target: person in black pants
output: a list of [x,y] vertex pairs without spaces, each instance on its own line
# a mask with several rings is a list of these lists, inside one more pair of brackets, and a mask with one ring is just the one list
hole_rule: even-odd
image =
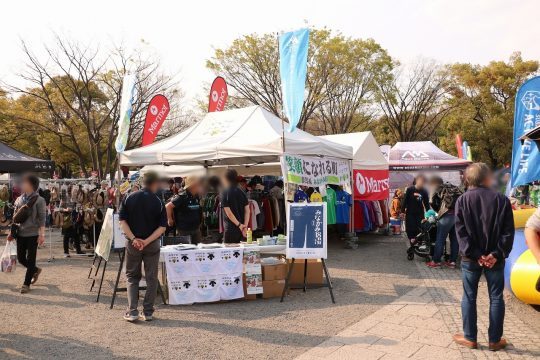
[[85,253],[81,250],[80,243],[80,238],[76,228],[77,212],[72,210],[71,208],[66,208],[62,210],[63,221],[62,228],[63,241],[64,255],[65,258],[70,257],[69,251],[69,247],[70,241],[74,244],[77,255],[82,255]]
[[15,214],[13,218],[14,223],[8,236],[8,241],[17,240],[17,256],[19,263],[26,267],[26,272],[24,282],[20,290],[21,293],[26,293],[30,291],[30,285],[36,282],[42,270],[36,266],[36,258],[38,245],[43,245],[45,241],[45,233],[46,201],[38,195],[39,182],[39,178],[33,175],[25,175],[22,179],[21,189],[23,193],[15,200]]
[[429,195],[424,186],[426,182],[426,177],[422,174],[420,174],[415,177],[412,187],[407,188],[402,205],[402,213],[405,213],[405,226],[408,239],[412,242],[414,242],[416,237],[420,232],[420,227],[426,211],[430,209],[429,199]]
[[237,172],[233,169],[228,169],[225,174],[225,182],[227,186],[225,191],[221,195],[221,204],[224,214],[224,226],[223,243],[239,243],[245,238],[250,216],[249,203],[246,194],[238,186],[237,180],[238,176]]

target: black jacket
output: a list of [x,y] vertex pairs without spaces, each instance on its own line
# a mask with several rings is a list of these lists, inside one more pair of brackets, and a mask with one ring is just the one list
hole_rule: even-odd
[[509,199],[497,192],[486,188],[481,187],[470,189],[457,200],[455,209],[456,215],[456,232],[461,255],[469,259],[476,261],[483,255],[493,254],[497,259],[501,260],[507,258],[512,248],[514,239],[514,223],[512,209]]

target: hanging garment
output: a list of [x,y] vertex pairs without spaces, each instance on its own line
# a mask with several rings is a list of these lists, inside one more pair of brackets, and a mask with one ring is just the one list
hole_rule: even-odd
[[383,225],[389,224],[389,213],[387,204],[387,200],[379,200],[379,203],[381,208],[383,219]]
[[365,225],[364,216],[364,212],[362,204],[362,202],[358,200],[354,202],[354,231],[359,232],[363,232],[364,230]]
[[250,212],[250,216],[249,223],[252,231],[258,229],[257,219],[257,215],[260,214],[260,210],[259,206],[257,202],[253,200],[249,200]]
[[378,201],[374,201],[371,203],[373,203],[376,221],[376,226],[379,227],[383,226],[383,220],[382,211],[380,205]]

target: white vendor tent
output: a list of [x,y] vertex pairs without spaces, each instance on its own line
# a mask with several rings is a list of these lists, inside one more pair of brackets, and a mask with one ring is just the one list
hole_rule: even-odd
[[[281,119],[259,106],[253,106],[245,108],[226,111],[209,113],[200,121],[183,132],[145,147],[126,151],[120,154],[120,164],[126,166],[140,166],[156,164],[184,164],[216,166],[223,165],[238,165],[272,163],[278,162],[280,156],[284,154],[331,157],[345,159],[351,159],[352,149],[349,145],[338,144],[309,134],[299,129],[291,133],[283,130],[284,125]],[[283,151],[283,134],[285,139],[285,151]]]
[[374,137],[370,131],[363,132],[360,132],[321,136],[319,137],[336,143],[351,146],[352,148],[353,169],[380,170],[387,170],[389,167],[388,162],[382,153]]
[[204,166],[198,165],[147,165],[140,169],[140,174],[142,175],[151,170],[156,172],[161,176],[168,178],[192,176],[219,175],[226,171],[227,168],[232,168],[236,170],[238,174],[243,176],[268,175],[281,176],[282,174],[280,163],[268,163],[256,165],[221,166],[209,167],[207,170]]

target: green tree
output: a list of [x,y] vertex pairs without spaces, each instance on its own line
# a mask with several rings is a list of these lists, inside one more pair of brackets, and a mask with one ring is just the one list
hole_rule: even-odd
[[503,61],[492,61],[488,65],[456,64],[448,66],[447,71],[449,75],[448,90],[451,95],[450,102],[454,109],[444,122],[439,130],[439,143],[443,149],[455,153],[455,135],[460,133],[464,140],[468,141],[475,161],[483,161],[494,167],[502,166],[510,161],[511,157],[515,95],[523,82],[537,73],[539,64],[537,60],[523,60],[521,53],[513,53],[507,62]]
[[[376,81],[382,81],[389,78],[393,63],[391,58],[383,48],[373,40],[352,39],[326,29],[313,29],[310,33],[310,42],[308,54],[308,72],[306,82],[305,100],[299,124],[300,128],[323,133],[343,133],[361,127],[371,119],[373,98]],[[212,59],[207,61],[207,67],[217,75],[223,76],[234,91],[231,95],[231,106],[248,103],[262,106],[279,117],[283,117],[279,65],[277,34],[266,34],[262,35],[252,34],[234,40],[230,46],[224,49],[217,49]]]

